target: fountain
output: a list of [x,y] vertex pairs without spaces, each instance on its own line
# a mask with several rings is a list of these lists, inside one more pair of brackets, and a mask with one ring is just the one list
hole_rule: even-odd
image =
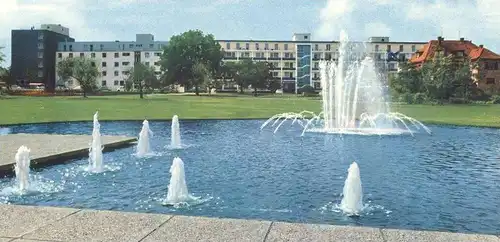
[[178,156],[173,159],[172,167],[171,165],[170,170],[171,175],[170,182],[168,188],[168,192],[165,204],[173,205],[185,203],[195,198],[189,194],[185,178],[184,163]]
[[340,206],[340,208],[344,213],[352,215],[358,215],[362,211],[363,207],[363,194],[359,168],[356,162],[353,162],[350,166],[348,170],[348,174],[344,184],[343,193],[343,197]]
[[350,43],[346,34],[343,30],[340,35],[340,41],[338,61],[321,61],[319,66],[321,83],[322,111],[318,114],[307,111],[296,113],[284,113],[275,115],[268,119],[260,128],[264,129],[268,124],[275,127],[274,132],[277,132],[279,128],[285,121],[290,120],[301,125],[303,129],[302,135],[306,132],[315,132],[345,134],[361,134],[368,135],[373,134],[384,135],[410,133],[411,135],[418,130],[423,129],[426,133],[431,133],[430,129],[417,120],[400,113],[391,112],[387,93],[387,85],[383,84],[382,77],[378,71],[374,60],[356,50],[356,45]]
[[100,125],[98,121],[98,112],[96,112],[93,117],[93,124],[92,141],[91,145],[89,149],[89,165],[88,170],[94,172],[102,172],[103,170],[103,160],[102,148],[103,150],[100,131]]
[[170,147],[174,149],[178,149],[182,148],[180,133],[180,129],[179,120],[177,115],[174,115],[172,119],[171,130],[171,143]]
[[149,127],[149,123],[146,119],[145,121],[144,119],[142,128],[139,134],[139,138],[138,143],[136,149],[136,155],[139,157],[143,157],[151,153],[150,141],[149,140],[151,134],[152,136],[152,132]]
[[15,156],[15,162],[16,160],[15,169],[15,173],[16,177],[17,187],[21,192],[26,191],[29,187],[29,183],[30,161],[30,157],[29,159],[30,150],[25,146],[21,146],[18,150]]

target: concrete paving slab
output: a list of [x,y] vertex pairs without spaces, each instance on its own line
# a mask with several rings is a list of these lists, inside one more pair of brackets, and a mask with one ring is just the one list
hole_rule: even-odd
[[44,207],[27,206],[9,205],[0,205],[0,213],[1,217],[0,222],[0,237],[20,237],[25,234],[63,218],[80,210],[68,208]]
[[173,218],[142,240],[143,242],[164,241],[221,241],[263,241],[267,232],[271,222],[267,221],[243,220],[237,219],[225,219],[198,217],[174,216]]
[[55,241],[39,240],[21,239],[23,238],[19,239],[15,239],[9,242],[57,242],[59,241]]
[[329,241],[344,242],[361,241],[384,242],[381,234],[379,228],[363,227],[337,226],[329,225],[301,224],[274,222],[265,241],[301,241],[305,242],[320,241]]
[[451,242],[449,241],[457,242],[500,242],[500,240],[497,236],[491,235],[468,234],[458,233],[427,231],[400,230],[395,229],[382,229],[382,233],[387,242]]
[[[41,134],[10,134],[0,136],[0,175],[5,174],[12,174],[15,161],[14,157],[20,145],[26,145],[31,151],[30,156],[32,166],[40,166],[67,161],[68,159],[87,156],[90,142],[92,141],[91,135],[63,135]],[[102,136],[104,151],[108,151],[130,145],[137,139],[135,137],[117,136]]]
[[0,242],[9,242],[13,240],[13,238],[1,238],[0,236]]
[[169,215],[151,214],[106,211],[83,210],[56,222],[50,225],[43,227],[22,237],[27,239],[44,240],[69,241],[75,242],[100,241],[105,241],[109,242],[113,241],[122,242],[132,241],[136,242],[143,238],[156,229],[173,216]]

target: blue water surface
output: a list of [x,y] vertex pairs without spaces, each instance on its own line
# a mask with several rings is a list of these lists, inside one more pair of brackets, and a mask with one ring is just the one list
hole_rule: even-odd
[[[262,120],[213,120],[209,121],[181,121],[182,142],[188,147],[181,150],[170,150],[164,147],[170,143],[170,122],[149,122],[154,135],[151,141],[157,156],[146,158],[136,158],[132,147],[105,153],[104,162],[116,169],[99,174],[88,174],[84,169],[88,161],[84,159],[31,171],[49,186],[48,192],[23,195],[0,196],[0,203],[29,204],[112,210],[272,220],[298,222],[358,225],[397,228],[474,232],[496,234],[500,231],[500,129],[447,126],[430,126],[433,135],[424,134],[393,136],[363,136],[308,133],[301,137],[301,127],[286,124],[274,135],[272,129],[259,131]],[[181,157],[185,164],[187,181],[190,193],[208,200],[200,205],[178,208],[163,206],[160,201],[166,197],[170,176],[169,168],[175,155]],[[367,209],[360,217],[348,217],[337,209],[348,168],[353,160],[359,164]],[[74,122],[11,126],[10,133],[91,134],[92,122]],[[121,135],[138,136],[143,121],[101,122],[102,135]],[[13,185],[13,178],[0,179],[0,189]]]

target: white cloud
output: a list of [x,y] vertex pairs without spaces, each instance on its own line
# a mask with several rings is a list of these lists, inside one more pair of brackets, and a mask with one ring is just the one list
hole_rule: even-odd
[[[77,0],[46,0],[34,1],[30,3],[22,3],[16,0],[2,0],[2,5],[0,8],[0,46],[6,46],[6,52],[10,52],[10,38],[12,29],[28,29],[32,26],[38,28],[42,23],[53,24],[61,24],[66,27],[70,28],[70,35],[77,39],[113,39],[113,34],[108,31],[90,28],[87,24],[83,11],[85,10],[85,1]],[[10,60],[10,53],[6,53],[7,58]]]
[[407,14],[407,18],[414,21],[432,23],[437,35],[442,33],[443,37],[448,38],[457,39],[460,33],[460,37],[464,37],[470,39],[497,39],[500,32],[500,5],[497,4],[498,0],[478,0],[474,1],[462,0],[453,1],[437,0],[432,3],[427,4],[419,2],[418,4],[414,3],[409,6]]
[[324,8],[321,9],[319,17],[320,19],[320,25],[315,34],[316,37],[322,39],[334,39],[339,33],[341,29],[345,22],[344,18],[350,14],[353,10],[356,4],[356,1],[346,0],[328,0]]
[[392,32],[390,27],[386,24],[381,22],[373,22],[371,23],[367,23],[365,26],[364,32],[365,36],[385,36],[390,37]]

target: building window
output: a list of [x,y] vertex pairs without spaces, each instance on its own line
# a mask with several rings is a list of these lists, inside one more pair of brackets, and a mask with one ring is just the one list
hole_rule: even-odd
[[130,56],[130,52],[125,52],[121,54],[123,55],[121,56]]
[[91,66],[94,67],[96,66],[96,63],[95,62],[91,62]]
[[114,53],[114,57],[117,58],[119,57],[119,53]]
[[498,70],[499,68],[499,63],[498,62],[494,62],[493,67],[494,70]]
[[100,50],[102,51],[104,47],[104,45],[102,43],[100,46]]
[[125,82],[123,80],[121,81],[120,82],[120,86],[124,86]]
[[156,66],[160,66],[160,62],[154,62],[155,67]]
[[277,44],[274,45],[275,50],[279,50],[279,45]]
[[65,44],[63,47],[63,51],[67,51],[67,46]]
[[150,62],[145,62],[145,64],[144,62],[145,66],[150,66]]
[[107,76],[107,72],[106,71],[102,71],[102,76]]
[[231,45],[230,42],[227,42],[226,45],[226,49],[229,50],[231,49]]
[[106,58],[107,57],[107,53],[102,53],[102,58]]
[[122,71],[122,75],[128,75],[131,73],[128,71]]
[[62,53],[58,53],[58,58],[62,58]]
[[319,45],[317,44],[315,44],[314,49],[316,51],[320,50],[319,49]]
[[43,58],[43,52],[38,52],[38,58]]
[[288,44],[285,43],[284,46],[284,50],[288,50]]
[[325,53],[325,59],[327,60],[331,60],[332,58],[332,54],[330,53]]
[[43,71],[38,71],[38,77],[41,77],[39,78],[43,77]]
[[248,44],[250,43],[246,43],[245,46],[245,47],[248,51],[250,45]]
[[131,62],[122,62],[122,66],[128,66],[130,63]]
[[155,56],[160,57],[161,56],[161,52],[155,52],[154,54]]
[[96,56],[96,54],[95,53],[91,53],[91,58],[95,58]]
[[114,76],[118,76],[119,75],[119,71],[114,71]]
[[404,46],[402,45],[399,46],[399,51],[402,52],[404,52]]
[[150,52],[145,52],[145,58],[149,58],[150,56]]
[[118,86],[119,85],[119,81],[117,80],[114,81],[114,86]]
[[240,47],[240,43],[236,43],[236,49],[242,49]]
[[290,58],[290,53],[286,52],[284,57],[286,58]]
[[38,38],[39,40],[43,40],[44,38],[44,33],[43,32],[39,32],[38,34]]
[[107,63],[106,62],[102,62],[102,67],[106,67],[107,65]]
[[[90,51],[93,51],[93,45],[91,43],[90,47]],[[94,55],[94,57],[95,57],[95,56]]]
[[69,58],[73,58],[73,53],[69,53],[69,57],[68,55]]
[[265,43],[265,48],[263,49],[268,50],[269,48],[269,47],[268,43]]
[[331,50],[331,45],[329,44],[326,45],[326,50],[329,51]]
[[411,48],[413,53],[414,52],[416,51],[416,46],[414,45],[413,44]]
[[84,57],[84,53],[80,53],[79,55],[82,59]]
[[73,51],[72,45],[69,45],[69,51]]
[[387,45],[387,52],[390,52],[391,50],[391,45]]
[[258,50],[259,50],[259,43],[255,43],[255,49]]
[[119,62],[114,62],[114,67],[119,67]]
[[495,84],[495,78],[487,78],[486,80],[486,84]]
[[379,45],[377,45],[379,44],[375,45],[375,52],[378,52],[379,50]]
[[106,80],[102,80],[104,81],[101,81],[101,86],[106,86]]
[[150,48],[154,48],[154,44],[150,44],[149,47]]

